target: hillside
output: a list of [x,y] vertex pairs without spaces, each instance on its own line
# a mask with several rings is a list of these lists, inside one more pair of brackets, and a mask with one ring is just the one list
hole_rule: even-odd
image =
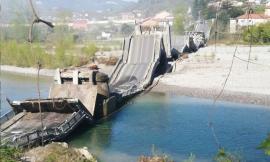
[[[163,10],[167,10],[171,11],[178,6],[188,5],[192,0],[142,0],[92,0],[89,1],[83,0],[33,0],[34,4],[41,16],[54,16],[63,11],[74,12],[84,12],[89,13],[90,17],[100,18],[104,16],[110,16],[119,14],[121,12],[129,12],[137,9],[142,11],[147,16],[152,16],[157,12]],[[11,20],[15,17],[19,15],[31,15],[31,11],[29,7],[28,1],[14,0],[2,0],[1,3],[1,9],[2,7],[1,16],[2,22],[7,22],[5,21]]]
[[162,11],[160,10],[165,10],[172,11],[179,6],[191,6],[193,0],[165,0],[167,1],[161,0],[139,0],[133,7],[134,9],[138,9],[144,11],[147,16],[151,16],[155,14],[157,12]]

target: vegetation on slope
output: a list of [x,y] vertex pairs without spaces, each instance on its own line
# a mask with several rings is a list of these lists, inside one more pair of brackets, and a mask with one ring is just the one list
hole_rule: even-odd
[[270,156],[270,133],[267,138],[263,141],[259,147],[259,149],[262,149],[265,153],[266,155]]
[[22,150],[20,149],[18,149],[10,147],[4,146],[0,146],[0,161],[3,162],[15,162],[20,161],[20,157],[22,156]]
[[28,150],[29,149],[21,150],[23,149],[18,149],[13,147],[3,146],[0,147],[0,161],[3,162],[11,162],[24,161],[47,162],[78,162],[76,161],[85,162],[97,162],[97,161],[86,149],[86,148],[81,149],[69,147],[66,143],[52,143],[43,147],[39,147]]

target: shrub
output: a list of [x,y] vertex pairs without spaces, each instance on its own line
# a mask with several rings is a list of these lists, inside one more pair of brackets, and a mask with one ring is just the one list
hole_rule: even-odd
[[266,155],[270,156],[270,133],[267,138],[268,139],[266,139],[260,144],[259,149],[265,150],[264,151]]
[[95,44],[91,44],[83,48],[82,53],[76,51],[74,47],[74,43],[69,40],[63,40],[56,43],[55,46],[54,52],[48,53],[45,47],[42,47],[39,43],[35,43],[31,44],[24,42],[21,43],[16,41],[4,41],[0,43],[1,59],[1,65],[10,65],[22,67],[36,67],[38,62],[40,62],[43,68],[61,68],[71,66],[79,66],[87,63],[93,57],[95,53],[98,49]]
[[223,149],[219,149],[217,154],[214,159],[215,162],[239,162],[241,161],[239,157],[236,155],[229,152],[225,151],[225,149],[221,148]]
[[257,26],[254,26],[250,27],[250,31],[248,28],[244,29],[243,36],[243,40],[246,42],[250,42],[252,37],[252,42],[257,44],[260,43],[266,44],[270,43],[270,23],[264,23],[266,24],[261,24]]
[[92,44],[89,44],[81,49],[81,51],[85,56],[89,58],[93,57],[98,50],[97,46],[95,44],[91,43]]

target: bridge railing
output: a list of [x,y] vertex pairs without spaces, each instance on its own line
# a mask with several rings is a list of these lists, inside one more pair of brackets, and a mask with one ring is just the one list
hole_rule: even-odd
[[72,115],[72,116],[58,127],[51,128],[43,130],[36,130],[30,133],[25,134],[20,136],[13,136],[13,139],[9,139],[9,142],[11,142],[11,145],[14,145],[18,147],[22,147],[29,146],[38,142],[41,142],[42,139],[44,143],[50,140],[54,140],[57,138],[61,138],[66,135],[71,131],[85,118],[87,114],[82,110],[80,110]]
[[1,125],[12,118],[13,117],[15,116],[15,112],[12,110],[8,112],[7,113],[0,117],[0,125]]

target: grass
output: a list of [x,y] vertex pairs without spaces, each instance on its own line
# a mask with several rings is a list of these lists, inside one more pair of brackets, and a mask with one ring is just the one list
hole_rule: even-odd
[[20,149],[15,148],[6,146],[0,146],[0,161],[3,162],[15,162],[20,161],[20,157],[22,156],[22,150]]
[[88,63],[98,50],[94,43],[86,44],[88,45],[82,46],[80,50],[76,49],[74,43],[63,40],[64,41],[57,42],[54,47],[53,51],[48,52],[41,44],[37,43],[30,44],[25,42],[10,41],[0,42],[1,60],[1,65],[10,65],[22,67],[36,67],[38,62],[40,62],[43,68],[59,68],[71,66],[80,66]]

